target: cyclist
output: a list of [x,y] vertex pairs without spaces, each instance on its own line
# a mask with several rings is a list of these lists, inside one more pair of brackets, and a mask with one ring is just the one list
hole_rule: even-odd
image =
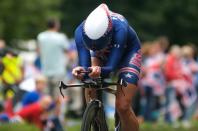
[[[75,67],[72,72],[74,76],[78,79],[85,79],[88,77],[92,78],[103,77],[108,77],[111,72],[118,71],[119,75],[119,79],[123,79],[128,83],[126,88],[118,88],[116,96],[116,110],[120,118],[122,131],[139,131],[139,125],[136,117],[131,107],[132,99],[136,91],[140,73],[141,59],[140,42],[136,33],[129,25],[126,19],[121,15],[113,12],[109,10],[106,4],[101,4],[89,14],[85,21],[82,22],[77,28],[75,32],[75,39],[77,47],[79,59],[79,66]],[[79,74],[79,71],[85,71],[89,68],[92,72],[87,75],[83,74]],[[84,92],[94,98],[94,91],[89,89]]]

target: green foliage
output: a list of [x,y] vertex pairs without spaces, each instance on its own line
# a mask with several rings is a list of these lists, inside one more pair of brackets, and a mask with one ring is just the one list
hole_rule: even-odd
[[197,16],[198,8],[198,0],[116,0],[112,1],[86,0],[1,0],[0,5],[0,37],[4,38],[9,42],[16,39],[29,39],[34,38],[39,32],[44,30],[46,21],[50,17],[56,17],[61,19],[62,25],[62,31],[66,33],[71,37],[73,37],[75,28],[87,17],[90,12],[103,2],[107,4],[111,10],[122,14],[126,17],[129,22],[137,32],[139,36],[142,41],[147,40],[152,40],[159,36],[164,35],[169,37],[172,42],[177,43],[196,42],[198,41],[198,37],[196,36],[198,32],[198,14]]
[[44,29],[45,29],[46,21],[49,17],[59,17],[60,13],[58,12],[58,8],[60,1],[61,0],[1,0],[0,7],[0,37],[4,38],[5,40],[9,42],[14,39],[19,39],[34,38],[38,32]]
[[[114,11],[122,14],[126,17],[129,22],[137,32],[139,36],[142,41],[147,40],[152,40],[159,36],[168,36],[172,42],[177,43],[194,42],[198,42],[198,37],[196,37],[198,30],[198,14],[197,16],[198,8],[198,0],[117,0],[115,1],[105,1],[109,8]],[[77,25],[83,21],[91,11],[99,5],[102,1],[92,0],[80,0],[76,1],[70,0],[63,0],[62,7],[61,9],[64,14],[63,21],[64,26],[66,29],[65,31],[71,36],[73,36],[73,33]]]

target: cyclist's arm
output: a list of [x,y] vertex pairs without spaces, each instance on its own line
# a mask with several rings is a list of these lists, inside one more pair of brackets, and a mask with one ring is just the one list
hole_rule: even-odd
[[122,56],[124,49],[125,44],[126,46],[127,38],[127,28],[122,28],[118,29],[114,35],[114,39],[113,41],[117,43],[114,43],[113,48],[112,46],[111,52],[109,56],[107,64],[103,67],[101,69],[101,76],[103,77],[107,77],[109,74],[110,73],[114,70],[115,70],[115,69],[119,63]]
[[[116,69],[119,64],[120,61],[123,55],[123,52],[125,48],[127,40],[127,29],[123,30],[123,29],[117,32],[115,36],[115,40],[113,41],[117,42],[116,45],[116,47],[113,47],[113,48],[110,55],[108,63],[103,67],[102,66],[101,72],[101,76],[105,77],[109,75],[110,73]],[[133,50],[139,50],[140,48],[140,42],[138,37],[135,31],[132,28],[131,35],[133,46]]]
[[76,29],[75,34],[75,40],[77,48],[78,54],[79,66],[85,67],[86,68],[91,66],[91,60],[90,51],[87,49],[85,47],[82,40],[82,24]]

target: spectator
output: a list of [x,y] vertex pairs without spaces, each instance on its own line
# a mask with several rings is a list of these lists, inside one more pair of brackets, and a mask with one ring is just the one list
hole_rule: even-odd
[[35,79],[36,87],[35,91],[29,92],[28,91],[25,95],[24,93],[24,96],[22,100],[22,104],[23,106],[27,106],[28,105],[36,102],[43,96],[45,87],[46,87],[46,82],[47,82],[45,77],[41,75],[37,75]]
[[189,117],[188,112],[189,114],[189,109],[191,110],[193,104],[196,98],[196,96],[194,88],[192,82],[192,75],[189,67],[188,67],[184,64],[184,60],[182,58],[181,48],[177,46],[173,46],[167,58],[165,65],[165,72],[168,84],[168,87],[166,91],[166,95],[167,103],[166,102],[167,112],[166,117],[168,121],[174,122],[180,117],[182,120],[184,124],[184,126],[189,127],[188,120],[189,122]]
[[2,62],[2,57],[4,57],[5,53],[4,55],[5,42],[4,41],[0,39],[0,86],[2,86],[2,76],[1,76],[4,69],[4,66]]
[[155,121],[158,119],[161,107],[161,99],[164,93],[165,87],[165,78],[162,69],[163,64],[165,60],[165,56],[164,52],[161,47],[160,43],[157,41],[152,42],[150,48],[148,51],[148,56],[144,60],[143,66],[144,70],[144,76],[142,79],[141,84],[143,88],[144,95],[143,99],[145,100],[145,108],[143,112],[145,120],[150,121]]
[[48,27],[47,31],[45,31],[39,34],[37,38],[38,42],[38,44],[41,60],[42,71],[44,74],[48,79],[49,94],[53,96],[54,97],[59,95],[59,93],[57,93],[58,89],[57,86],[59,81],[63,80],[65,78],[66,70],[66,65],[67,59],[65,55],[66,50],[67,51],[69,44],[67,37],[63,34],[58,32],[60,27],[59,21],[54,19],[50,20],[49,19],[47,26]]
[[171,47],[169,54],[168,54],[166,59],[164,71],[165,73],[166,79],[168,83],[165,94],[166,98],[166,107],[165,120],[170,123],[175,123],[177,120],[182,114],[181,110],[179,106],[179,102],[177,101],[176,90],[172,84],[170,83],[172,82],[181,78],[182,78],[182,73],[181,56],[181,52],[180,54],[181,48],[178,46],[175,45]]
[[185,65],[186,68],[190,68],[189,69],[192,74],[193,75],[198,72],[198,67],[196,62],[194,58],[195,58],[195,51],[193,46],[188,45],[184,45],[182,48],[183,61]]
[[31,104],[30,105],[23,108],[18,112],[15,114],[18,115],[25,120],[29,122],[31,122],[35,124],[36,125],[41,128],[43,127],[42,122],[42,118],[41,120],[42,115],[44,115],[47,111],[48,113],[51,103],[52,105],[52,100],[50,96],[45,96],[41,98],[38,102]]
[[196,87],[195,74],[198,73],[198,65],[195,60],[194,57],[194,50],[193,46],[187,45],[186,45],[182,47],[182,59],[183,57],[182,61],[184,70],[186,75],[185,74],[187,81],[189,81],[190,84],[191,82],[191,87],[192,88],[188,89],[188,97],[191,98],[190,104],[191,103],[192,103],[190,107],[185,113],[183,117],[184,120],[186,120],[190,119],[192,115],[195,111],[195,107],[196,109],[198,105],[197,102],[198,98],[197,97]]
[[58,98],[61,97],[60,94],[58,87],[60,80],[65,81],[67,60],[66,54],[69,47],[69,42],[65,34],[59,32],[60,24],[58,20],[52,19],[50,20],[49,20],[47,25],[48,29],[45,31],[40,33],[37,38],[38,42],[38,48],[40,56],[42,69],[41,70],[46,77],[48,82],[48,84],[49,94],[54,98],[58,100],[54,114],[56,117],[60,118],[60,119],[62,123],[64,122],[65,110],[65,100]]
[[12,115],[6,112],[0,114],[0,121],[17,122],[22,122],[24,121],[29,122],[34,124],[41,129],[43,129],[43,126],[42,119],[45,119],[46,117],[46,113],[47,113],[53,108],[51,108],[53,104],[52,99],[50,96],[43,96],[39,101],[24,107],[17,112],[13,112]]
[[23,80],[23,62],[20,56],[12,49],[5,47],[5,44],[2,40],[0,43],[4,43],[1,45],[3,51],[0,53],[2,53],[1,58],[1,63],[3,66],[3,70],[1,72],[0,77],[2,82],[4,97],[7,99],[5,100],[12,99],[14,97],[14,93],[15,95],[18,91],[18,87],[19,83]]
[[169,45],[170,45],[168,38],[164,36],[160,36],[162,37],[157,38],[156,42],[160,45],[161,50],[166,53],[167,53]]
[[[47,96],[44,94],[44,90],[46,87],[47,81],[45,77],[42,75],[37,75],[35,79],[36,86],[36,90],[31,92],[27,92],[24,96],[22,100],[23,107],[25,107],[35,103],[39,101],[42,97]],[[49,123],[51,123],[52,127],[48,127],[48,125],[47,124],[45,125],[45,129],[46,128],[50,130],[53,129],[53,131],[59,131],[63,130],[59,120],[57,117],[58,116],[48,115],[49,116],[45,118],[46,123]],[[54,105],[52,106],[58,106],[56,105],[58,104]]]

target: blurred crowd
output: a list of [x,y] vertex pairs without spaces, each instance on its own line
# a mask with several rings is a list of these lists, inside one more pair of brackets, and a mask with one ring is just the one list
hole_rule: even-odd
[[61,80],[67,83],[78,82],[71,76],[71,69],[76,65],[77,59],[77,54],[73,40],[69,40],[65,34],[59,32],[60,26],[59,20],[54,19],[50,19],[47,24],[47,30],[44,31],[38,34],[36,42],[31,44],[36,45],[34,50],[26,51],[18,50],[11,48],[7,47],[4,40],[0,40],[0,124],[10,122],[19,123],[28,122],[34,124],[42,130],[49,131],[63,131],[66,121],[65,117],[67,114],[71,114],[76,117],[82,116],[82,89],[78,88],[74,88],[66,92],[64,99],[61,95],[59,89],[59,84]]
[[[81,117],[84,109],[83,90],[82,88],[73,88],[63,92],[65,96],[64,99],[60,94],[58,86],[60,81],[64,81],[66,83],[77,83],[78,81],[74,79],[71,73],[72,68],[77,65],[77,52],[74,40],[69,40],[65,34],[59,32],[60,24],[57,20],[50,20],[47,24],[48,29],[38,34],[36,45],[37,45],[32,58],[29,52],[19,51],[7,47],[5,41],[0,40],[0,124],[6,122],[21,122],[29,122],[34,124],[42,130],[51,131],[49,130],[60,131],[64,130],[64,127],[67,117]],[[139,89],[133,101],[132,106],[140,122],[146,121],[153,122],[164,121],[171,124],[176,127],[180,125],[180,123],[187,128],[190,127],[191,118],[198,118],[198,100],[197,96],[198,90],[198,63],[196,60],[196,49],[194,44],[187,44],[182,46],[170,44],[166,37],[161,37],[153,41],[142,43],[142,67],[141,78],[139,84]]]
[[161,37],[151,42],[146,42],[142,44],[142,53],[143,57],[142,64],[142,70],[141,79],[139,85],[139,92],[136,97],[136,101],[134,106],[138,115],[141,116],[144,121],[154,122],[162,120],[173,125],[173,126],[177,127],[181,125],[187,128],[191,126],[190,122],[193,117],[197,117],[197,106],[198,98],[197,100],[198,86],[197,82],[198,74],[198,64],[196,60],[196,46],[190,43],[182,46],[176,45],[171,45],[166,37]]

